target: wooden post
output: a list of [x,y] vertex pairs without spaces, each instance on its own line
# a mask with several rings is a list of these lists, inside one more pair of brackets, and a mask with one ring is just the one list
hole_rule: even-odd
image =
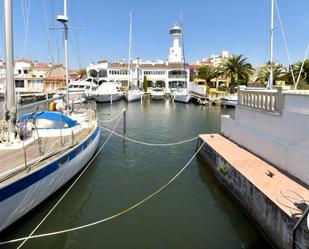
[[123,132],[126,137],[127,130],[126,127],[126,109],[123,109]]

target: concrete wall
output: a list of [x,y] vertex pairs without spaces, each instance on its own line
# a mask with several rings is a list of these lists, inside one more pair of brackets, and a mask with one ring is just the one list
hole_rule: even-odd
[[309,98],[309,94],[303,94],[287,93],[283,95],[284,97],[284,107],[281,114],[277,113],[268,113],[261,110],[251,109],[247,107],[237,106],[234,120],[227,116],[222,116],[221,121],[221,133],[225,136],[229,138],[252,152],[304,182],[305,184],[309,185]]
[[[246,178],[242,175],[214,150],[207,144],[205,144],[200,153],[209,163],[209,166],[219,183],[235,198],[245,211],[253,220],[260,230],[269,241],[270,243],[279,248],[289,249],[292,248],[292,233],[293,227],[296,221],[290,217],[279,208]],[[308,248],[308,231],[303,223],[296,231],[296,245],[300,248]],[[201,146],[203,141],[199,139],[197,147]],[[222,166],[228,171],[222,171]]]

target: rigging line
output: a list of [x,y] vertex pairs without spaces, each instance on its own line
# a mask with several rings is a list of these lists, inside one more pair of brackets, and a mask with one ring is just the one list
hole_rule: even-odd
[[78,53],[76,50],[75,44],[74,44],[72,36],[74,32],[70,32],[70,35],[67,37],[69,37],[69,41],[70,41],[74,56],[76,60],[76,61],[80,68],[82,68],[81,66],[81,62],[79,56],[77,55]]
[[298,76],[296,83],[294,86],[295,91],[296,90],[300,80],[301,75],[303,70],[304,64],[306,60],[309,48],[309,41],[306,49],[305,55],[303,59],[302,63]]
[[71,32],[71,34],[73,37],[72,36],[72,41],[76,42],[75,43],[75,45],[77,53],[80,68],[83,68],[83,64],[82,61],[84,62],[83,58],[82,60],[81,50],[79,44],[79,42],[77,36],[78,32]]
[[[67,190],[61,197],[57,202],[47,214],[41,221],[34,229],[29,235],[29,236],[24,238],[22,243],[16,248],[19,249],[27,242],[29,238],[31,238],[33,234],[41,225],[49,216],[53,211],[60,203],[66,196],[69,192],[75,185],[81,177],[86,171],[99,154],[104,147],[106,145],[113,133],[110,133],[110,134],[98,151],[95,154],[82,171],[70,186]],[[121,117],[120,117],[114,127],[113,130],[115,130],[118,125],[120,120],[121,120]]]
[[68,229],[53,232],[35,235],[33,235],[26,237],[0,242],[0,246],[1,245],[18,242],[27,239],[33,239],[37,238],[48,237],[56,235],[70,232],[83,229],[94,226],[107,221],[112,220],[121,216],[135,209],[154,197],[164,190],[170,185],[182,174],[184,170],[186,170],[196,156],[203,147],[205,143],[204,141],[198,149],[197,149],[195,153],[180,171],[172,178],[166,183],[157,190],[145,198],[124,210],[106,218],[89,223],[84,225],[78,226]]
[[182,144],[194,141],[195,140],[199,138],[197,137],[196,137],[189,139],[177,142],[171,143],[152,143],[144,142],[136,140],[129,138],[117,133],[116,132],[102,126],[99,126],[100,128],[109,132],[111,132],[117,136],[126,140],[136,143],[148,146],[173,146]]
[[48,49],[47,54],[47,58],[48,56],[49,62],[55,63],[54,62],[53,54],[52,52],[52,48],[50,32],[48,26],[48,17],[46,7],[46,1],[44,0],[42,0],[42,6],[41,4],[42,9],[41,18],[42,16],[43,24],[43,29],[45,36],[47,40]]
[[277,0],[275,0],[275,4],[278,17],[279,22],[282,35],[284,43],[285,48],[289,63],[289,69],[291,70],[292,78],[294,85],[296,84],[295,77],[292,65],[290,54],[287,43],[282,22],[281,16],[280,14],[278,5]]

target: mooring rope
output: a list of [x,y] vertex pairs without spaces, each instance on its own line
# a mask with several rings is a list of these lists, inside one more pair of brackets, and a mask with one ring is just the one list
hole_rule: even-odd
[[198,137],[194,137],[186,140],[178,141],[180,142],[166,143],[151,143],[140,141],[127,137],[115,132],[115,131],[109,129],[102,126],[98,126],[102,129],[112,133],[117,136],[126,140],[136,143],[148,146],[173,146],[182,144],[190,142],[195,140],[199,138]]
[[[93,222],[83,225],[75,227],[69,229],[61,230],[53,232],[35,235],[32,235],[33,233],[27,237],[24,237],[10,240],[2,242],[0,242],[0,246],[1,245],[18,242],[21,241],[25,241],[31,239],[46,237],[53,236],[78,230],[81,230],[90,227],[95,226],[101,223],[114,219],[127,213],[135,209],[144,203],[158,194],[165,189],[178,178],[181,173],[187,168],[202,148],[205,143],[204,141],[198,149],[197,149],[195,153],[191,158],[179,172],[171,179],[157,190],[142,200],[133,205],[126,209],[106,218]],[[68,190],[63,196],[56,204],[44,219],[44,221],[47,217],[63,198],[69,190]],[[113,134],[112,132],[110,135]]]
[[[59,204],[65,197],[68,193],[73,187],[85,172],[96,158],[104,147],[112,135],[114,133],[110,133],[110,134],[108,137],[99,149],[88,163],[84,169],[70,186],[67,190],[57,202],[47,214],[41,221],[34,229],[29,235],[29,236],[19,240],[17,241],[24,241],[16,248],[18,249],[22,247],[32,236],[33,234],[41,225],[48,217]],[[114,131],[118,125],[118,124],[121,119],[121,117],[120,116],[116,124],[113,129]],[[1,242],[0,245],[2,245]]]
[[122,113],[123,115],[124,110],[121,111],[121,112],[117,114],[114,118],[107,120],[99,120],[99,122],[104,123],[112,122],[116,120]]

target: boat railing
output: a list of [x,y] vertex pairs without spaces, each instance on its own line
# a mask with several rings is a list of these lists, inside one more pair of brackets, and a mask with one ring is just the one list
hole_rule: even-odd
[[281,113],[283,108],[283,99],[282,88],[272,89],[256,89],[240,88],[238,91],[238,106],[241,106],[269,113]]
[[96,114],[97,106],[96,101],[87,101],[85,102],[79,102],[73,103],[72,107],[72,111],[76,111],[83,110],[92,111],[91,119],[95,120],[94,119],[96,118]]
[[40,101],[26,105],[19,105],[17,108],[17,112],[20,116],[20,114],[24,114],[26,112],[33,111],[37,111],[43,109],[48,109],[48,103],[55,101],[55,100],[64,99],[64,98],[63,94],[62,96],[52,98]]

